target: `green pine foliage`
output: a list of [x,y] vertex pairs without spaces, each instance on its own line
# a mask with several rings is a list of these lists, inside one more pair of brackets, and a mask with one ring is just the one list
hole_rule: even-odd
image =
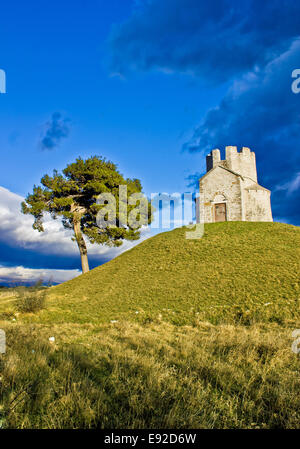
[[[127,199],[133,194],[142,193],[142,183],[137,179],[125,179],[118,170],[114,163],[98,156],[94,156],[85,160],[78,158],[75,162],[68,165],[60,175],[55,169],[52,176],[46,175],[41,179],[41,186],[33,186],[33,193],[29,193],[22,205],[22,213],[34,215],[35,220],[32,227],[40,232],[44,231],[43,224],[43,216],[47,211],[55,219],[61,216],[63,224],[66,228],[74,229],[75,237],[82,257],[87,258],[86,246],[82,234],[93,244],[102,244],[110,246],[120,246],[124,240],[137,240],[140,236],[140,227],[132,227],[127,219],[129,214],[133,211],[135,205],[128,205],[127,216],[123,217],[119,212],[120,199],[119,194],[119,185],[127,186]],[[103,193],[109,193],[113,195],[116,201],[116,221],[113,225],[108,222],[107,227],[102,228],[97,225],[97,214],[106,205],[97,203],[97,196]],[[142,217],[141,224],[147,224],[151,222],[151,207],[149,202],[147,213]]]

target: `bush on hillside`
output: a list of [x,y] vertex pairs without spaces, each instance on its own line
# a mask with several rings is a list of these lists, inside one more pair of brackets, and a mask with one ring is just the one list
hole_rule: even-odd
[[46,293],[45,289],[42,285],[42,283],[40,280],[35,286],[31,287],[21,287],[17,290],[16,307],[19,312],[28,313],[34,313],[44,308],[45,308]]

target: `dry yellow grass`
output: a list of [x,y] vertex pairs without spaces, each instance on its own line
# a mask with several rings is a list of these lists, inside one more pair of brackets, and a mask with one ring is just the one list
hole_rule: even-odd
[[[131,428],[298,428],[300,420],[300,395],[299,359],[291,350],[291,331],[281,329],[278,325],[250,326],[215,325],[199,322],[197,326],[175,326],[169,323],[153,323],[142,326],[136,323],[121,322],[116,324],[96,326],[90,324],[53,326],[29,325],[6,325],[9,347],[6,355],[2,356],[1,377],[1,401],[3,426],[23,428],[76,428],[80,427]],[[55,336],[55,343],[48,342],[51,336]]]

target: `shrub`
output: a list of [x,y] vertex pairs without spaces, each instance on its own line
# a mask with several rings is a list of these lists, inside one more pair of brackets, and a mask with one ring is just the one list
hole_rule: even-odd
[[32,287],[23,287],[19,288],[17,292],[16,307],[18,311],[25,313],[34,313],[44,308],[45,308],[45,299],[46,293],[45,288],[41,287],[40,283]]

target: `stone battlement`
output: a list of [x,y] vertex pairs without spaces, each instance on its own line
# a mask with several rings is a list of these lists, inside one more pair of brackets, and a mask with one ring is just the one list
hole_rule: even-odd
[[255,182],[257,182],[257,175],[255,153],[250,150],[249,148],[245,147],[242,148],[241,152],[239,152],[236,146],[226,146],[225,151],[225,160],[221,160],[220,150],[216,149],[212,150],[210,154],[206,158],[207,172],[217,166],[222,166],[231,170],[243,176],[251,179]]

